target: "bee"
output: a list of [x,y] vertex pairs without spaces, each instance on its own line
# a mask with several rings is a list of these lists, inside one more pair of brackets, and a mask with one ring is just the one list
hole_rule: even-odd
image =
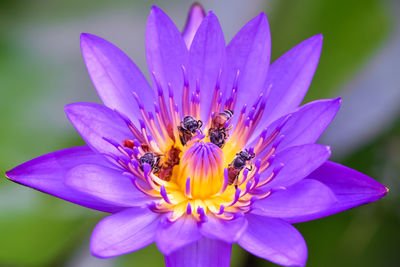
[[[228,180],[229,180],[228,184],[231,185],[234,183],[237,183],[238,178],[240,173],[245,167],[248,163],[249,161],[255,157],[255,153],[251,153],[246,149],[245,149],[236,154],[236,156],[231,164],[228,165]],[[251,171],[253,167],[247,167],[248,170]],[[237,184],[235,184],[236,189],[237,188]]]
[[226,131],[223,129],[211,129],[210,128],[209,133],[210,142],[216,145],[221,148],[222,148],[223,144],[224,145],[227,138],[228,137]]
[[225,128],[226,124],[233,116],[234,112],[231,110],[228,109],[221,112],[214,116],[212,120],[212,124],[211,128],[213,128],[220,129]]
[[233,111],[231,110],[223,110],[225,111],[219,113],[213,117],[211,125],[211,127],[208,132],[209,136],[211,142],[221,148],[222,148],[225,143],[225,142],[228,137],[228,133],[227,133],[230,129],[231,127],[226,128],[228,122],[229,122],[233,115]]
[[150,165],[151,166],[151,170],[155,172],[153,173],[158,173],[160,170],[160,157],[156,156],[152,153],[148,153],[150,152],[146,153],[142,156],[139,159],[140,168],[143,172],[143,165],[146,163]]
[[195,119],[191,116],[185,116],[182,121],[180,126],[178,126],[178,129],[180,133],[180,138],[182,145],[185,145],[192,137],[195,132],[202,127],[203,123],[201,120],[197,120]]
[[179,155],[181,151],[180,149],[174,147],[170,150],[169,150],[167,155],[167,159],[165,163],[163,163],[158,176],[163,180],[168,181],[171,179],[172,174],[174,166],[178,165],[180,161]]

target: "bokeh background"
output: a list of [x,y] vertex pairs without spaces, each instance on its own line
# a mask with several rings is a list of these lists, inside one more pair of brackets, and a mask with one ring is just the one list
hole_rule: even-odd
[[[399,266],[400,258],[400,69],[400,0],[232,0],[228,1],[206,0],[201,2],[207,10],[211,9],[218,15],[228,42],[243,24],[262,11],[266,12],[271,26],[273,60],[299,42],[317,33],[324,33],[324,45],[320,63],[306,100],[343,96],[342,109],[320,142],[332,145],[333,159],[365,173],[388,186],[391,192],[378,202],[326,218],[297,225],[307,241],[309,249],[308,266]],[[171,16],[179,28],[183,27],[191,1],[177,0],[149,1],[127,0],[115,1],[101,0],[1,0],[0,5],[0,167],[2,173],[27,160],[52,151],[83,144],[63,113],[63,106],[68,103],[82,101],[99,102],[80,56],[79,37],[80,32],[88,32],[104,37],[120,47],[146,72],[144,49],[144,34],[147,17],[151,5],[157,4]],[[0,180],[0,266],[50,266],[83,267],[163,266],[163,258],[154,245],[132,254],[109,260],[98,260],[89,254],[89,241],[91,230],[104,214],[83,208],[10,182],[3,176]],[[235,246],[232,253],[232,266],[274,266],[268,262],[252,256]]]

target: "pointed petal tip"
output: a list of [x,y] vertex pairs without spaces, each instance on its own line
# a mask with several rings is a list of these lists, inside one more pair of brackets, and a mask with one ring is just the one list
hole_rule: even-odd
[[194,8],[195,9],[203,11],[203,14],[205,14],[205,12],[204,8],[202,4],[198,2],[195,2],[191,5],[190,10],[191,12]]
[[207,14],[207,16],[211,16],[216,17],[215,13],[211,10],[209,10]]
[[74,104],[72,103],[68,103],[70,104],[66,104],[64,107],[64,111],[67,112],[67,110],[68,110],[72,107],[70,106]]
[[269,30],[269,24],[267,16],[265,12],[262,12],[260,13],[255,17],[250,20],[251,21],[257,25],[261,26],[263,25],[268,28],[268,32]]
[[[318,102],[337,107],[339,109],[341,107],[342,99],[341,97],[336,97],[338,98],[328,99],[323,99],[317,100]],[[307,105],[314,102],[310,102],[304,105]]]
[[82,39],[89,38],[95,35],[89,33],[83,32],[80,34],[80,38]]
[[260,14],[255,17],[256,18],[257,18],[262,21],[266,21],[264,22],[268,23],[268,19],[266,14],[265,12],[261,12]]
[[159,10],[161,10],[158,6],[154,5],[152,5],[151,8],[151,12],[155,12]]
[[369,201],[371,202],[379,200],[384,197],[389,193],[389,188],[384,185],[377,182],[378,183],[379,183],[378,189],[377,187],[376,189],[375,198],[373,201]]
[[12,169],[6,172],[5,171],[5,175],[6,179],[12,182],[23,185],[25,186],[26,184],[24,182],[24,173],[21,173],[22,170],[20,170],[20,164]]
[[[16,166],[10,170],[6,171],[5,174],[6,179],[7,179],[13,182],[19,183],[23,185],[24,185],[23,181],[23,176],[24,174],[22,165],[24,165],[24,163],[20,164],[21,165]],[[20,179],[21,177],[22,179]]]
[[204,19],[208,19],[208,20],[213,22],[214,23],[219,23],[219,20],[215,13],[211,10],[209,10],[206,14],[204,18],[203,19],[204,22]]
[[165,12],[159,7],[155,5],[154,4],[151,8],[150,12],[150,16],[154,15],[165,14]]
[[290,223],[297,223],[321,218],[359,206],[374,202],[382,198],[388,193],[389,189],[384,185],[372,178],[355,170],[340,164],[328,160],[324,165],[319,168],[307,177],[307,179],[314,179],[324,184],[330,188],[336,196],[338,201],[334,206],[327,210],[322,212],[319,212],[309,217],[290,220]]
[[80,43],[81,45],[89,41],[95,41],[96,39],[98,40],[102,40],[102,38],[92,34],[88,33],[81,33],[80,36]]
[[87,33],[81,33],[80,36],[80,45],[82,53],[84,54],[84,51],[87,46],[87,42],[89,42],[92,36],[91,34]]
[[323,39],[323,34],[321,33],[319,34],[317,34],[307,39],[308,40],[312,40],[316,42],[317,43],[322,45]]
[[194,2],[189,9],[188,19],[189,21],[191,17],[195,17],[204,18],[206,16],[206,12],[203,6],[198,2]]
[[89,33],[81,33],[80,36],[81,41],[86,38],[88,37]]
[[161,13],[162,11],[158,6],[154,5],[152,7],[151,5],[150,14],[149,12],[148,22],[155,19],[155,17]]
[[72,111],[73,113],[74,107],[75,107],[77,103],[69,103],[70,104],[66,104],[64,107],[64,111],[67,117],[68,119],[69,117],[69,115]]
[[18,176],[19,178],[18,173],[18,167],[20,166],[17,166],[12,169],[5,172],[5,175],[6,179],[12,182],[24,185],[24,183],[19,181]]
[[317,50],[322,50],[323,39],[323,35],[321,34],[317,34],[315,35],[310,37],[299,44],[300,45],[310,46]]
[[334,107],[337,113],[341,107],[342,103],[342,98],[340,97],[337,98],[328,100],[331,102],[332,107]]
[[5,177],[8,179],[12,180],[11,175],[12,177],[12,171],[15,169],[12,169],[5,172]]
[[386,196],[387,192],[388,194],[390,190],[389,189],[387,186],[381,184],[381,186],[379,190],[378,197],[377,199],[384,198],[382,197]]

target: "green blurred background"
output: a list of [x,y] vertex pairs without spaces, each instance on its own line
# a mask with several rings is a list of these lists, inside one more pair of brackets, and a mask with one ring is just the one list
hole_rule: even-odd
[[[307,241],[309,252],[308,266],[400,266],[400,196],[400,1],[364,0],[236,0],[226,1],[206,0],[201,2],[207,10],[212,9],[219,17],[228,42],[244,23],[262,11],[266,11],[271,27],[273,60],[300,41],[318,33],[324,33],[324,45],[320,63],[306,101],[322,98],[343,96],[342,110],[319,142],[332,145],[333,159],[365,173],[388,186],[391,192],[378,202],[326,218],[297,225]],[[63,106],[68,103],[82,101],[99,102],[80,56],[79,37],[80,32],[89,32],[104,37],[120,47],[146,72],[144,49],[144,34],[147,17],[151,5],[156,4],[168,13],[179,28],[183,27],[191,1],[177,0],[150,1],[126,0],[115,1],[99,0],[1,0],[0,5],[0,114],[2,129],[0,133],[0,167],[2,172],[34,157],[59,149],[84,144],[63,114]],[[89,241],[91,229],[104,214],[80,207],[15,184],[3,178],[0,182],[0,266],[111,266],[163,266],[163,258],[154,245],[132,254],[109,260],[98,260],[89,254]],[[234,246],[231,266],[274,266],[268,262],[254,257]]]

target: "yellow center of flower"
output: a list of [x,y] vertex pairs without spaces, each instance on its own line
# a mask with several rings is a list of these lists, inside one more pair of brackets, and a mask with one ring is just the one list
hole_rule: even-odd
[[178,173],[176,177],[176,182],[183,191],[188,191],[192,198],[196,198],[203,199],[216,194],[220,191],[223,185],[224,161],[224,155],[221,149],[211,143],[199,142],[192,142],[189,146],[187,145],[182,152],[182,156],[180,161]]
[[[218,80],[211,102],[209,116],[202,122],[201,117],[200,101],[201,97],[199,87],[191,95],[186,78],[182,99],[182,113],[178,108],[173,99],[173,91],[169,90],[169,97],[165,98],[163,90],[157,82],[158,102],[155,106],[155,113],[147,112],[136,95],[136,99],[141,112],[140,129],[127,119],[123,117],[134,136],[133,140],[123,140],[123,145],[116,145],[117,149],[128,158],[116,160],[120,165],[133,175],[133,182],[140,191],[152,197],[154,201],[150,208],[155,212],[168,214],[170,222],[175,220],[186,214],[194,216],[197,220],[201,221],[209,215],[228,220],[234,218],[234,214],[238,212],[244,213],[249,211],[253,198],[260,199],[268,196],[271,191],[260,189],[274,178],[280,169],[276,168],[271,171],[269,158],[274,152],[276,147],[273,143],[277,137],[283,124],[278,127],[267,135],[267,130],[262,133],[252,147],[246,148],[249,139],[261,118],[265,105],[262,101],[256,101],[249,113],[244,106],[239,114],[233,114],[237,90],[235,82],[232,94],[222,107],[221,93]],[[236,116],[235,125],[231,125],[232,116]],[[255,159],[256,154],[261,154],[263,158]],[[266,172],[261,179],[259,175]]]

